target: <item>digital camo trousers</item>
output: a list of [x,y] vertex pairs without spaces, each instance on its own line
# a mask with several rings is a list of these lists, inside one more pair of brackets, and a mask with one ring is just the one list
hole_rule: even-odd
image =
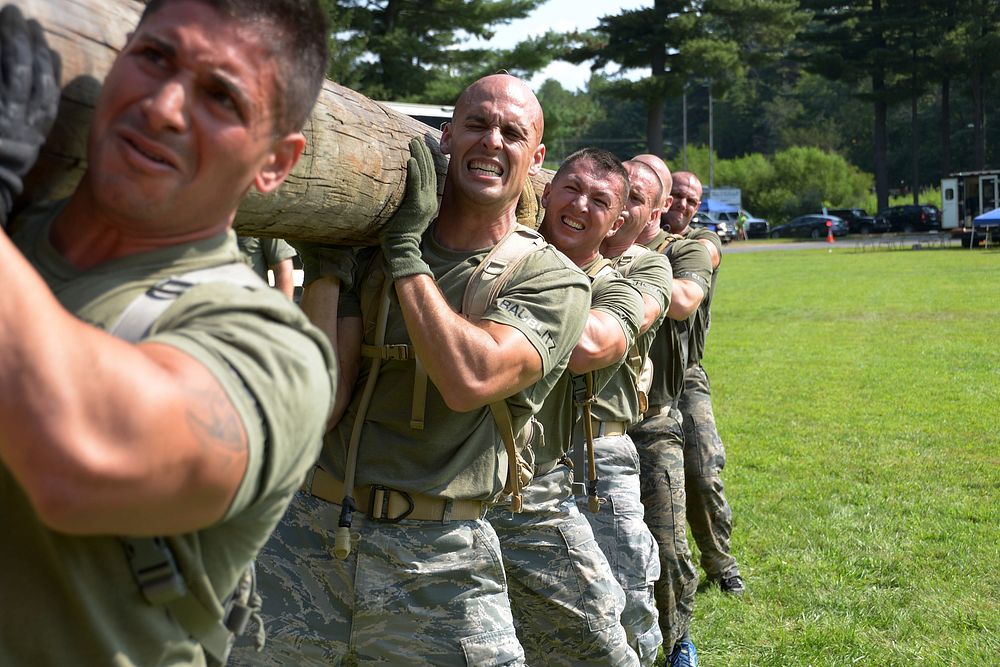
[[[589,512],[587,496],[577,496],[578,506],[591,525],[599,545],[608,559],[613,573],[625,591],[626,600],[621,619],[630,643],[639,656],[640,664],[646,667],[655,662],[662,639],[654,593],[655,582],[660,578],[661,569],[656,542],[644,520],[644,509],[641,501],[638,452],[628,434],[594,438],[596,468],[598,473],[598,496],[605,500],[597,513]],[[576,443],[577,447],[586,447],[586,443]]]
[[243,639],[230,660],[230,665],[307,666],[387,664],[392,665],[524,665],[523,652],[515,636],[497,535],[486,520],[439,522],[404,520],[397,523],[374,522],[359,512],[353,515],[351,554],[343,562],[333,555],[334,538],[341,507],[299,491],[278,528],[257,559],[258,582],[268,636],[264,651],[256,654]]
[[572,471],[564,465],[558,465],[553,471],[535,478],[523,491],[523,512],[515,514],[503,507],[492,508],[487,515],[498,534],[509,583],[509,594],[518,636],[524,648],[528,664],[534,666],[638,666],[638,661],[620,622],[625,596],[595,538],[589,523],[580,513],[571,492]]
[[630,434],[639,454],[640,466],[640,484],[645,520],[659,547],[661,574],[654,588],[664,645],[667,651],[688,632],[691,622],[698,579],[686,537],[683,444],[683,432],[679,410],[672,409],[657,416],[649,417],[630,429]]
[[726,462],[725,448],[717,430],[712,404],[709,379],[703,367],[699,364],[688,367],[685,373],[685,384],[679,405],[682,414],[685,437],[684,451],[687,501],[687,520],[700,553],[700,563],[710,580],[739,574],[737,562],[730,549],[730,540],[732,529],[732,511],[726,499],[721,474]]

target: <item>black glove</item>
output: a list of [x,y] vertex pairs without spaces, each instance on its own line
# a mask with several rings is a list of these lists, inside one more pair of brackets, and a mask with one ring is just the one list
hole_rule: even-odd
[[298,253],[302,263],[304,275],[303,286],[317,279],[327,277],[335,277],[339,279],[342,293],[353,288],[357,265],[356,252],[357,248],[346,246],[329,245],[318,243],[300,241],[290,242]]
[[60,61],[58,54],[48,48],[40,23],[33,20],[26,22],[19,9],[13,5],[6,5],[0,12],[0,223],[5,224],[15,198],[22,190],[22,178],[33,165],[56,116],[60,95],[59,81]]
[[381,246],[393,280],[417,274],[432,275],[429,267],[422,259],[420,247],[422,235],[436,215],[438,207],[437,190],[437,176],[432,154],[421,138],[417,137],[410,140],[411,157],[407,161],[406,189],[403,200],[395,214],[386,222],[381,231]]

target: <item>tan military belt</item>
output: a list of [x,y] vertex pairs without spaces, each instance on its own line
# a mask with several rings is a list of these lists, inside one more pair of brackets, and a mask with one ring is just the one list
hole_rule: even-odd
[[[453,500],[400,491],[377,485],[355,486],[353,495],[357,509],[377,521],[393,522],[405,519],[443,522],[479,519],[483,517],[488,506],[486,502],[469,500]],[[327,502],[342,504],[345,495],[344,483],[318,467],[308,475],[300,489]]]
[[600,421],[592,418],[591,422],[594,437],[605,437],[625,434],[627,429],[627,423],[622,421]]

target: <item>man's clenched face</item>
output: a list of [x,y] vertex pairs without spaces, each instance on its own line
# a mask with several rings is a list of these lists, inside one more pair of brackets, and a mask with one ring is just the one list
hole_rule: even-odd
[[616,231],[623,221],[622,213],[623,207],[622,192],[626,186],[621,179],[609,174],[598,173],[593,162],[588,159],[580,159],[568,167],[560,170],[552,181],[546,185],[541,200],[545,210],[545,216],[539,230],[546,239],[578,265],[583,265],[596,256],[602,242]]
[[696,213],[701,202],[702,184],[694,175],[686,172],[673,173],[673,188],[671,192],[673,200],[669,210],[662,216],[669,227],[667,231],[677,234],[684,233]]
[[542,110],[531,90],[517,78],[500,74],[486,77],[476,82],[465,91],[456,105],[452,122],[446,124],[442,132],[441,151],[450,156],[448,178],[457,194],[473,204],[489,206],[516,201],[529,174],[536,174],[541,168],[545,151],[540,142],[542,134]]

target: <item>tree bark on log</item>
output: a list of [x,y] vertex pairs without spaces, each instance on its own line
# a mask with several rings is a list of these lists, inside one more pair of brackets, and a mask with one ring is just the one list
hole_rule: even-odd
[[[439,131],[379,104],[349,89],[327,80],[304,131],[308,142],[300,163],[277,192],[265,197],[252,191],[240,207],[234,225],[241,234],[362,245],[375,244],[378,229],[397,209],[405,188],[405,172],[411,137],[423,135],[434,153],[441,191],[448,158],[439,152]],[[86,144],[90,121],[102,82],[117,53],[138,21],[144,4],[135,0],[14,0],[27,18],[40,21],[50,45],[62,59],[62,97],[57,120],[35,167],[25,180],[25,192],[17,203],[17,208],[33,201],[69,196],[86,168]],[[538,195],[553,172],[546,170],[531,179]]]

